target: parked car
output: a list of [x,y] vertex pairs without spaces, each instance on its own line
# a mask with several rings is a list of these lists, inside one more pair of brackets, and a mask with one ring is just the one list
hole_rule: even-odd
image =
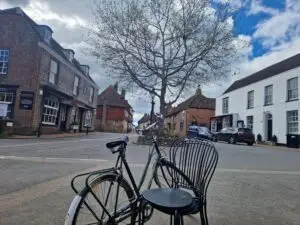
[[187,134],[188,137],[193,138],[202,138],[210,140],[212,140],[212,134],[208,128],[203,126],[198,126],[192,125],[194,126],[189,126]]
[[253,145],[255,142],[255,136],[250,128],[237,128],[227,127],[229,128],[224,128],[219,132],[214,133],[212,138],[214,142],[215,141],[223,141],[227,142],[231,144],[235,144],[237,142],[247,143],[249,145]]

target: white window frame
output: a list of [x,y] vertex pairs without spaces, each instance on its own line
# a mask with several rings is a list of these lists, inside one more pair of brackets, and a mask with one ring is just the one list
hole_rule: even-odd
[[230,118],[228,117],[224,117],[222,120],[222,128],[226,128],[230,127]]
[[[0,92],[0,96],[4,96],[4,98],[2,99],[0,99],[0,104],[7,104],[8,106],[7,105],[7,110],[6,118],[10,118],[10,119],[12,118],[7,116],[7,115],[11,113],[12,111],[12,106],[14,95],[14,93],[10,92]],[[8,97],[9,96],[11,97]]]
[[269,86],[265,86],[264,102],[265,105],[272,105],[273,103],[273,85],[267,85]]
[[[251,128],[249,129],[253,130],[254,117],[251,115],[252,116],[247,116],[246,118],[247,124],[247,128]],[[251,121],[250,119],[251,117]]]
[[91,127],[92,123],[92,112],[90,111],[86,111],[85,114],[85,119],[84,126],[87,126]]
[[56,84],[58,72],[58,62],[54,60],[51,59],[50,63],[49,78],[49,83],[54,84]]
[[287,111],[287,133],[290,134],[298,134],[299,130],[299,123],[298,110],[294,110],[290,111]]
[[287,100],[290,101],[294,100],[298,100],[298,77],[293,77],[295,78],[288,79],[287,82]]
[[90,93],[89,98],[89,102],[93,102],[94,98],[94,88],[92,87],[90,87]]
[[77,76],[74,77],[73,89],[73,93],[74,95],[78,95],[79,93],[79,77]]
[[224,114],[228,114],[229,108],[229,97],[226,97],[222,99],[222,113]]
[[8,73],[8,69],[9,55],[9,50],[5,49],[0,49],[0,75],[6,75]]
[[254,107],[254,90],[250,91],[247,93],[247,109],[255,108]]
[[57,117],[59,109],[59,102],[55,100],[51,99],[46,99],[44,103],[43,114],[42,120],[42,124],[51,125],[56,125]]

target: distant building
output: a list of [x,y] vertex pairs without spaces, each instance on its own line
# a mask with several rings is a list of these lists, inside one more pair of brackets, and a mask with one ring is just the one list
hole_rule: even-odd
[[300,54],[296,55],[268,67],[251,75],[236,81],[223,93],[223,95],[217,98],[216,107],[216,117],[211,119],[212,129],[219,132],[222,128],[229,127],[250,127],[256,135],[261,134],[263,140],[270,141],[273,135],[276,135],[278,143],[286,144],[288,142],[287,138],[292,137],[296,145],[300,146],[299,123],[299,90],[300,58]]
[[47,25],[39,25],[26,15],[19,7],[5,10],[0,10],[0,30],[2,31],[0,37],[0,119],[7,121],[6,125],[12,127],[15,134],[36,134],[38,130],[42,133],[53,133],[67,131],[74,128],[73,125],[81,131],[87,126],[93,128],[95,117],[96,99],[98,91],[98,87],[89,74],[89,66],[80,64],[74,57],[75,52],[71,49],[65,49],[58,43],[52,37],[53,30]]
[[[138,129],[141,129],[142,130],[149,126],[151,123],[151,115],[146,113],[145,113],[142,118],[138,121]],[[163,120],[161,115],[157,113],[154,113],[152,120],[152,123],[156,123],[156,125],[160,127],[161,126],[163,126]]]
[[98,96],[97,111],[97,118],[96,125],[98,130],[109,132],[113,132],[126,133],[131,131],[133,127],[133,110],[131,106],[125,98],[126,93],[124,89],[121,90],[121,94],[118,93],[118,85],[116,84],[113,86],[111,85]]
[[164,118],[164,123],[165,127],[171,131],[176,135],[185,136],[189,125],[197,125],[209,127],[210,125],[210,118],[215,115],[215,98],[208,98],[203,95],[201,90],[199,87],[196,91],[195,95],[194,95],[178,105],[178,106],[173,108],[169,106],[166,111]]

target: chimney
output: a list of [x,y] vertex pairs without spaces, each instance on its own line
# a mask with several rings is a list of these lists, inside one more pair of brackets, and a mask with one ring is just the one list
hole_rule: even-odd
[[118,83],[117,81],[114,85],[114,88],[117,92],[118,90]]
[[70,62],[72,62],[74,58],[75,52],[71,49],[64,49],[63,52],[64,54]]
[[126,92],[123,88],[121,91],[121,95],[124,100],[125,98],[125,96]]
[[202,93],[202,91],[200,86],[199,84],[196,91],[196,95],[201,95]]
[[80,65],[81,70],[85,73],[84,74],[88,76],[89,74],[89,66],[87,65]]
[[50,43],[52,36],[53,32],[51,28],[49,26],[45,25],[37,25],[37,28],[44,41],[49,44],[50,44]]

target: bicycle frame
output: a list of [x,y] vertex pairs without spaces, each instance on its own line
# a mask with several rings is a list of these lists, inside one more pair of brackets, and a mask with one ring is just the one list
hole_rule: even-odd
[[[98,203],[103,209],[103,213],[107,214],[108,218],[116,224],[122,221],[130,216],[127,211],[132,205],[137,203],[140,197],[140,191],[145,181],[146,176],[155,150],[157,156],[155,161],[153,165],[153,168],[150,180],[147,187],[149,189],[151,186],[154,178],[155,168],[162,158],[160,150],[155,140],[153,140],[153,144],[150,151],[149,150],[148,158],[147,162],[142,173],[142,176],[139,182],[138,187],[126,158],[126,145],[119,147],[118,151],[118,155],[116,163],[114,167],[102,170],[95,171],[88,173],[80,174],[74,177],[71,182],[71,187],[77,195],[79,193],[74,184],[75,180],[79,177],[86,176],[85,183],[86,187],[90,189],[90,192]],[[124,179],[123,172],[123,164],[129,177],[131,185],[135,194],[135,199],[130,199],[130,203],[117,211],[115,210],[115,215],[113,216],[109,213],[105,206],[97,197],[90,186],[91,180],[95,175],[100,176],[108,173],[112,173],[117,175],[117,179],[120,178]],[[98,220],[100,220],[93,211],[85,201],[84,203],[85,205]],[[115,217],[123,216],[117,221],[115,221]],[[109,196],[111,190],[111,186],[109,189],[108,196]],[[117,202],[118,197],[117,195],[116,200]],[[139,211],[136,212],[136,216]],[[119,185],[116,187],[119,188]]]

